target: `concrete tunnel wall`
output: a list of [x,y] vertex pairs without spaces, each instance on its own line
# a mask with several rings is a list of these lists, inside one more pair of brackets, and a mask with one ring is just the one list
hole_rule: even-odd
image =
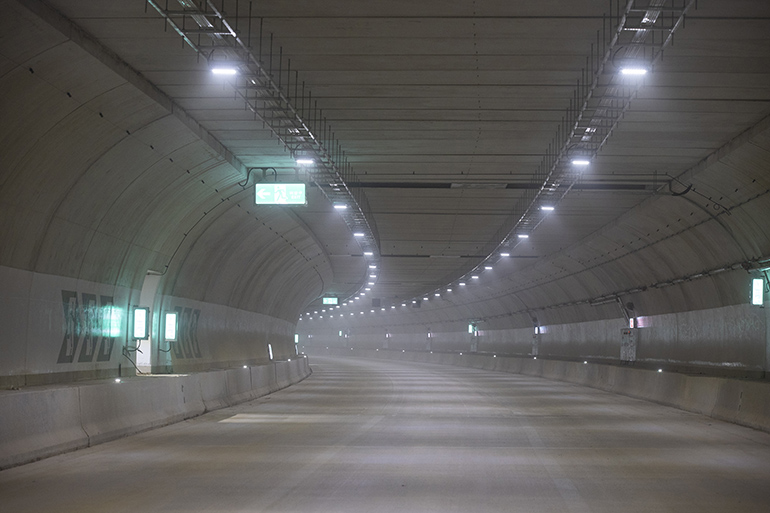
[[[680,368],[758,377],[770,369],[770,350],[767,307],[749,305],[752,278],[767,277],[760,269],[770,267],[770,122],[767,117],[678,178],[683,183],[692,185],[697,194],[674,195],[664,188],[609,224],[580,242],[517,272],[518,263],[501,259],[492,271],[481,272],[480,279],[435,298],[432,293],[415,308],[395,300],[371,311],[367,305],[355,309],[353,316],[330,320],[310,315],[300,322],[301,347],[320,349],[327,347],[341,348],[467,351],[476,343],[478,351],[568,359],[621,361],[622,330],[630,326],[619,303],[635,307],[627,312],[634,319],[635,361]],[[479,330],[476,337],[468,334],[468,325],[475,321]]]
[[152,327],[154,341],[161,338],[161,314],[167,310],[180,312],[180,341],[156,346],[153,365],[160,370],[182,372],[268,361],[267,344],[271,344],[277,360],[294,354],[294,327],[301,308],[320,294],[333,273],[325,251],[292,213],[282,209],[257,208],[250,189],[240,187],[245,175],[212,148],[207,137],[139,77],[126,76],[108,54],[99,60],[14,2],[12,18],[23,22],[3,24],[4,35],[16,44],[3,46],[7,58],[0,63],[0,87],[3,91],[0,131],[0,312],[0,387],[21,386],[101,377],[132,373],[134,342],[129,335],[131,308],[138,303],[147,272],[159,273]]

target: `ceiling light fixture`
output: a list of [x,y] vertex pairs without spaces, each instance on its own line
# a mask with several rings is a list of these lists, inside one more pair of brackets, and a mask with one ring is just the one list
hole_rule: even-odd
[[647,74],[649,70],[645,68],[635,67],[625,67],[620,69],[620,73],[624,75],[633,76],[642,76]]
[[299,165],[313,165],[314,163],[314,159],[300,158],[296,160],[296,163]]
[[232,76],[237,74],[237,69],[233,67],[215,67],[211,69],[212,74],[217,75],[228,76]]
[[540,209],[544,211],[554,211],[555,209],[555,207],[551,206],[541,206]]
[[574,159],[573,161],[572,159],[572,164],[576,166],[588,166],[590,163],[590,161],[585,159]]

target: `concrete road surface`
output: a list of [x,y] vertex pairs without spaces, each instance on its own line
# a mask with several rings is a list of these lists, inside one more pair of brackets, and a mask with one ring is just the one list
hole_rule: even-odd
[[142,434],[0,472],[0,512],[347,512],[364,513],[387,512],[588,512],[629,513],[633,512],[762,513],[770,512],[770,435],[686,412],[588,388],[529,377],[460,368],[386,361],[310,358],[314,374],[304,382],[264,398]]

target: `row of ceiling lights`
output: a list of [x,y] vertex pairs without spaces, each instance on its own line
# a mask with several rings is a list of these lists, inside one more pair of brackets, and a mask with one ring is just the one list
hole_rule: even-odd
[[[375,285],[376,274],[370,273],[367,285],[360,290],[355,297],[334,308],[339,309],[343,306],[352,305],[354,300],[358,300],[368,292],[371,291],[371,287]],[[493,270],[492,266],[486,263],[474,269],[472,274],[465,276],[456,284],[460,287],[465,287],[469,275],[471,280],[479,280],[479,272]],[[645,67],[638,67],[628,66],[620,68],[619,73],[625,76],[645,76],[649,70]],[[588,167],[591,163],[588,158],[579,157],[571,160],[571,165],[578,169]],[[547,213],[555,210],[555,205],[541,205],[540,210]],[[411,299],[411,303],[415,304],[419,301],[429,301],[430,297],[426,295],[421,298],[419,296]],[[530,238],[530,233],[519,233],[516,238],[523,240]],[[308,320],[312,320],[314,315],[318,315],[318,310],[304,314]],[[341,204],[334,204],[334,209],[343,210],[348,206]],[[366,234],[357,231],[352,234],[357,238],[363,238]],[[364,257],[371,257],[375,254],[371,251],[363,251]],[[500,252],[499,257],[510,257],[510,252]],[[442,294],[441,290],[436,290],[433,295],[440,298]],[[312,160],[302,162],[298,160],[297,164],[313,164]],[[444,290],[451,293],[454,288],[450,285]],[[408,302],[401,303],[402,308],[407,307]],[[369,265],[369,269],[376,269],[376,265]],[[377,309],[370,309],[370,313],[376,313]],[[380,311],[387,311],[385,307],[380,307]],[[491,254],[484,262],[488,262],[492,256]],[[396,305],[391,305],[390,309],[396,309]],[[365,311],[360,311],[358,315],[364,315]],[[322,309],[320,313],[326,313],[326,309]],[[349,316],[354,316],[355,312],[351,312]],[[343,318],[345,314],[339,314],[339,317]],[[335,315],[329,315],[330,320]],[[318,318],[325,318],[322,314]],[[305,317],[300,316],[300,321]]]
[[[353,305],[353,301],[357,301],[367,294],[376,283],[377,275],[377,265],[373,264],[368,264],[369,271],[368,280],[366,280],[366,286],[355,295],[353,299],[349,299],[333,308],[328,309],[331,312],[335,309]],[[493,270],[493,266],[488,263],[485,263],[477,268],[469,275],[467,275],[457,283],[458,287],[465,287],[468,279],[473,280],[480,280],[480,272]],[[324,319],[324,315],[327,311],[327,309],[321,309],[321,311],[306,312],[304,316],[300,315],[300,321],[307,317],[307,320],[313,320],[315,314]],[[402,302],[401,307],[403,308],[407,307],[409,303],[415,304],[419,301],[430,301],[430,295],[425,296],[412,298],[410,301]],[[578,167],[584,167],[589,165],[590,161],[583,159],[574,159],[571,164]],[[545,212],[551,212],[555,210],[555,206],[549,205],[543,205],[539,208]],[[347,205],[339,204],[335,204],[334,208],[338,210],[344,210]],[[501,252],[498,256],[503,258],[510,257],[510,252]],[[523,240],[529,238],[529,234],[517,234],[518,238]],[[440,298],[442,294],[441,290],[435,290],[433,295]],[[444,291],[450,293],[454,290],[450,284]],[[356,238],[365,236],[360,232],[353,232]],[[364,251],[364,256],[373,256],[373,252]],[[386,307],[380,307],[380,311],[387,311]],[[377,309],[370,309],[370,313],[376,313]],[[392,310],[397,309],[396,305],[390,305]],[[343,319],[345,314],[340,312],[339,317]],[[329,314],[328,319],[334,318],[334,314]],[[364,315],[366,312],[360,310],[359,315]],[[350,312],[349,315],[354,316],[356,312]],[[492,256],[486,259],[487,262]]]

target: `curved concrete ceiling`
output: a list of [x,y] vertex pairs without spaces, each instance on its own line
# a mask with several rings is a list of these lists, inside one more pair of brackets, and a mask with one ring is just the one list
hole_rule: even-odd
[[[252,206],[249,190],[241,187],[248,167],[271,167],[290,176],[296,163],[223,79],[210,75],[207,65],[155,11],[139,2],[69,0],[5,2],[2,45],[3,117],[16,122],[4,130],[3,208],[24,215],[25,223],[3,223],[3,240],[19,241],[2,249],[4,264],[98,281],[137,283],[145,269],[163,271],[182,247],[168,293],[292,318],[323,294],[351,296],[367,283],[367,262],[354,235],[316,187],[307,208],[287,210]],[[602,1],[364,3],[355,1],[268,3],[227,0],[224,11],[239,18],[241,35],[251,30],[254,52],[261,29],[264,62],[273,36],[272,69],[289,64],[323,112],[317,116],[340,143],[355,173],[346,186],[367,198],[369,219],[379,236],[379,265],[376,284],[367,295],[389,305],[445,290],[479,265],[496,262],[499,244],[543,184],[538,172],[570,104],[591,50],[617,3]],[[573,304],[770,256],[770,236],[760,220],[767,217],[768,117],[770,110],[770,69],[767,65],[770,4],[760,0],[730,2],[700,2],[639,89],[606,144],[552,212],[492,271],[498,276],[457,302],[472,315],[491,318],[561,304],[560,321],[586,317]],[[692,291],[650,293],[634,300],[657,312],[699,305],[703,281]],[[456,319],[453,308],[431,307],[420,314]],[[622,90],[637,86],[612,77],[608,66],[604,76]],[[30,178],[29,169],[51,170]],[[721,305],[737,301],[717,294]]]

